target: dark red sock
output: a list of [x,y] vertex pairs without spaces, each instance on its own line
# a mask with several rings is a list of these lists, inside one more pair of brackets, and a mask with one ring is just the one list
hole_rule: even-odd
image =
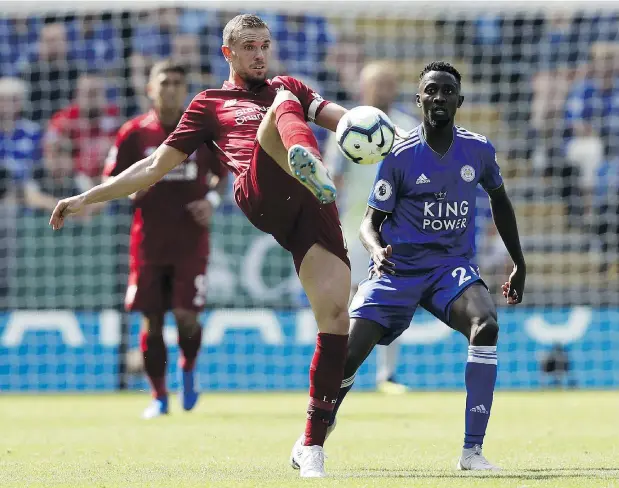
[[317,140],[313,132],[305,120],[303,108],[300,103],[290,100],[286,100],[275,109],[276,125],[282,141],[287,150],[293,145],[298,144],[304,147],[317,157],[321,158]]
[[178,342],[181,353],[180,365],[183,371],[192,371],[195,367],[197,356],[201,345],[202,337],[202,328],[198,327],[196,332],[191,335],[185,335],[179,331],[179,338]]
[[154,397],[161,397],[167,395],[166,380],[167,356],[167,350],[162,334],[150,334],[146,331],[140,332],[140,346],[143,353],[144,363],[144,367],[151,386]]
[[323,333],[317,333],[316,347],[310,369],[310,398],[305,433],[305,445],[324,445],[327,429],[342,382],[347,350],[348,335],[339,335]]

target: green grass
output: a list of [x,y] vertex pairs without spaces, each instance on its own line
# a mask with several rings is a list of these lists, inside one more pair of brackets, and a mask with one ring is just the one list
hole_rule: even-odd
[[182,413],[174,400],[171,416],[146,422],[138,418],[148,399],[147,395],[3,396],[0,400],[0,487],[186,488],[219,486],[292,487],[298,486],[405,487],[509,487],[520,488],[547,487],[619,487],[619,392],[553,392],[523,393],[499,392],[496,397],[484,454],[505,469],[496,475],[462,474],[454,470],[462,439],[464,394],[460,393],[413,393],[400,397],[352,392],[342,410],[338,427],[327,445],[329,480],[302,480],[287,464],[290,449],[304,424],[305,394],[206,394],[194,413]]

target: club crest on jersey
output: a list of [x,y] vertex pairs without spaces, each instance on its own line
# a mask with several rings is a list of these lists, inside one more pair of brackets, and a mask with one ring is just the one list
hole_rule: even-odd
[[475,172],[474,168],[469,165],[466,165],[461,168],[460,174],[463,180],[467,182],[472,182],[475,178]]
[[388,181],[381,179],[376,184],[374,188],[374,196],[376,200],[381,201],[385,201],[389,199],[392,194],[392,187]]
[[448,191],[442,191],[440,192],[435,192],[434,194],[436,199],[440,201],[444,200],[446,198],[447,192]]
[[238,101],[235,99],[225,100],[223,107],[225,108],[236,105]]

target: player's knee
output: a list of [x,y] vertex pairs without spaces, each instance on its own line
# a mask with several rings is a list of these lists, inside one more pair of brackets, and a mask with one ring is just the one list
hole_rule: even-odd
[[194,311],[188,310],[179,309],[175,309],[173,312],[179,333],[179,335],[186,336],[191,336],[197,333],[200,326],[197,315]]
[[320,332],[344,335],[349,333],[350,321],[347,308],[344,306],[336,306],[331,307],[331,310],[318,314],[316,318],[318,327]]
[[143,330],[150,336],[161,335],[163,334],[163,328],[164,318],[158,314],[148,314],[143,317],[142,326]]
[[291,92],[287,90],[282,90],[277,93],[273,102],[271,106],[271,112],[275,111],[279,105],[286,101],[294,101],[300,104],[301,103],[297,96]]
[[470,342],[471,345],[480,346],[493,346],[497,344],[499,332],[499,326],[495,317],[491,316],[487,316],[478,321],[471,329]]

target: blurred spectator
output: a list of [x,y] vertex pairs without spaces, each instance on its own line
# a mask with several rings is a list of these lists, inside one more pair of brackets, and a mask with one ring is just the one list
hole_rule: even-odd
[[13,261],[16,250],[16,234],[18,204],[21,200],[24,181],[29,171],[40,159],[40,150],[41,132],[38,125],[22,117],[22,109],[26,95],[26,86],[19,78],[0,78],[0,261],[0,309],[6,309],[7,305],[5,300],[8,294],[11,270],[15,269]]
[[310,76],[315,76],[316,70],[323,64],[330,45],[334,43],[334,36],[327,21],[324,17],[312,15],[289,15],[265,13],[261,15],[268,25],[271,32],[277,57],[286,68],[287,72]]
[[540,368],[545,378],[548,378],[549,382],[549,386],[557,388],[559,387],[566,386],[575,387],[576,383],[569,378],[570,362],[568,354],[564,347],[560,344],[555,344],[552,349],[543,353],[540,360]]
[[100,16],[92,15],[86,15],[66,24],[67,36],[69,43],[69,58],[76,61],[81,71],[94,70],[105,71],[108,76],[118,76],[118,71],[122,64],[123,45],[120,35],[122,26],[101,20]]
[[[335,134],[331,133],[324,151],[325,161],[334,178],[339,193],[342,197],[342,219],[347,239],[357,241],[358,226],[361,221],[367,205],[367,198],[373,185],[376,172],[376,166],[362,166],[353,164],[343,156],[338,147]],[[399,83],[396,65],[387,61],[382,62],[378,61],[367,64],[357,74],[360,95],[357,104],[374,106],[384,111],[396,125],[405,131],[409,131],[419,124],[418,120],[394,105],[399,93]],[[364,255],[366,250],[361,250]]]
[[132,46],[133,53],[156,59],[167,57],[171,54],[172,48],[172,40],[179,30],[179,21],[180,9],[174,8],[160,8],[152,11],[147,11],[139,12],[134,23]]
[[[41,146],[42,132],[39,125],[23,117],[23,109],[26,97],[27,88],[24,82],[17,78],[0,78],[0,159],[1,165],[4,170],[3,181],[12,181],[11,189],[15,191],[32,171],[41,160]],[[8,190],[4,187],[3,194]]]
[[604,256],[603,263],[603,269],[608,269],[612,264],[619,265],[619,156],[603,163],[598,170],[594,196],[594,208],[596,219],[596,230],[599,237],[601,250]]
[[592,47],[589,71],[583,79],[574,85],[569,95],[566,106],[567,140],[565,149],[568,160],[579,165],[585,187],[592,189],[598,168],[606,155],[612,158],[619,155],[619,43],[599,43]]
[[15,268],[14,260],[16,255],[17,245],[16,235],[18,207],[11,191],[12,183],[12,176],[6,168],[0,166],[0,310],[7,311],[8,306],[7,299],[9,293],[11,278],[11,273]]
[[29,56],[28,62],[21,71],[21,77],[30,86],[30,103],[28,109],[29,117],[36,121],[45,121],[55,112],[65,105],[70,99],[74,89],[78,74],[77,66],[69,60],[66,27],[60,23],[51,23],[42,27],[36,51]]
[[44,155],[46,159],[60,158],[67,143],[71,144],[74,166],[74,170],[80,178],[84,178],[86,183],[81,186],[88,186],[95,182],[101,173],[106,156],[113,143],[115,134],[120,125],[119,107],[106,101],[104,79],[98,74],[81,74],[77,84],[76,96],[72,104],[56,113],[50,121],[44,141]]
[[[358,236],[360,225],[367,206],[367,200],[373,186],[377,169],[375,165],[362,166],[351,163],[339,150],[335,134],[331,133],[325,152],[325,160],[333,176],[340,195],[344,197],[340,204],[342,227],[346,239],[351,265],[351,297],[357,290],[358,284],[368,277],[369,255],[361,243]],[[359,101],[361,105],[370,105],[379,108],[389,116],[394,124],[404,131],[410,131],[419,124],[418,120],[394,106],[399,93],[399,81],[396,66],[392,63],[384,61],[368,63],[358,75],[360,95]],[[395,394],[406,392],[406,387],[396,382],[395,374],[399,353],[399,340],[386,347],[378,348],[377,384],[380,391]]]
[[533,168],[533,178],[549,178],[550,182],[545,188],[556,190],[558,196],[564,200],[568,208],[569,213],[573,218],[569,221],[574,225],[580,225],[580,221],[583,211],[583,207],[579,165],[567,161],[563,149],[563,138],[564,126],[562,122],[567,95],[574,76],[574,71],[567,68],[559,68],[555,70],[540,72],[533,76],[532,83],[533,98],[531,103],[530,130],[529,137],[523,142],[529,146],[525,153],[519,155],[531,160]]
[[146,93],[146,88],[149,74],[153,61],[150,57],[134,53],[129,57],[128,62],[129,75],[130,95],[126,101],[127,107],[126,113],[128,117],[132,117],[144,112],[150,108],[150,101]]
[[212,88],[211,68],[207,58],[201,55],[199,35],[188,33],[186,34],[178,34],[173,38],[171,59],[185,66],[187,73],[189,102],[198,92],[208,88]]
[[9,77],[19,76],[20,66],[27,61],[28,54],[36,43],[38,30],[36,28],[36,19],[20,17],[15,19],[0,18],[0,64],[3,76]]
[[60,140],[56,148],[54,157],[44,159],[42,165],[36,167],[29,178],[25,183],[24,188],[25,202],[28,207],[35,210],[40,210],[42,214],[47,214],[53,210],[59,199],[78,194],[88,189],[84,184],[84,180],[75,176],[72,146],[68,140]]
[[573,34],[573,13],[557,11],[549,12],[549,17],[544,24],[543,34],[538,45],[538,49],[533,50],[531,58],[532,63],[539,69],[544,70],[553,70],[561,67],[566,68],[575,62],[578,58],[578,45]]
[[349,106],[351,102],[359,97],[359,75],[365,62],[365,56],[363,38],[355,36],[348,36],[340,39],[329,47],[324,66],[320,67],[315,75],[317,80],[324,88],[323,97],[334,102]]

